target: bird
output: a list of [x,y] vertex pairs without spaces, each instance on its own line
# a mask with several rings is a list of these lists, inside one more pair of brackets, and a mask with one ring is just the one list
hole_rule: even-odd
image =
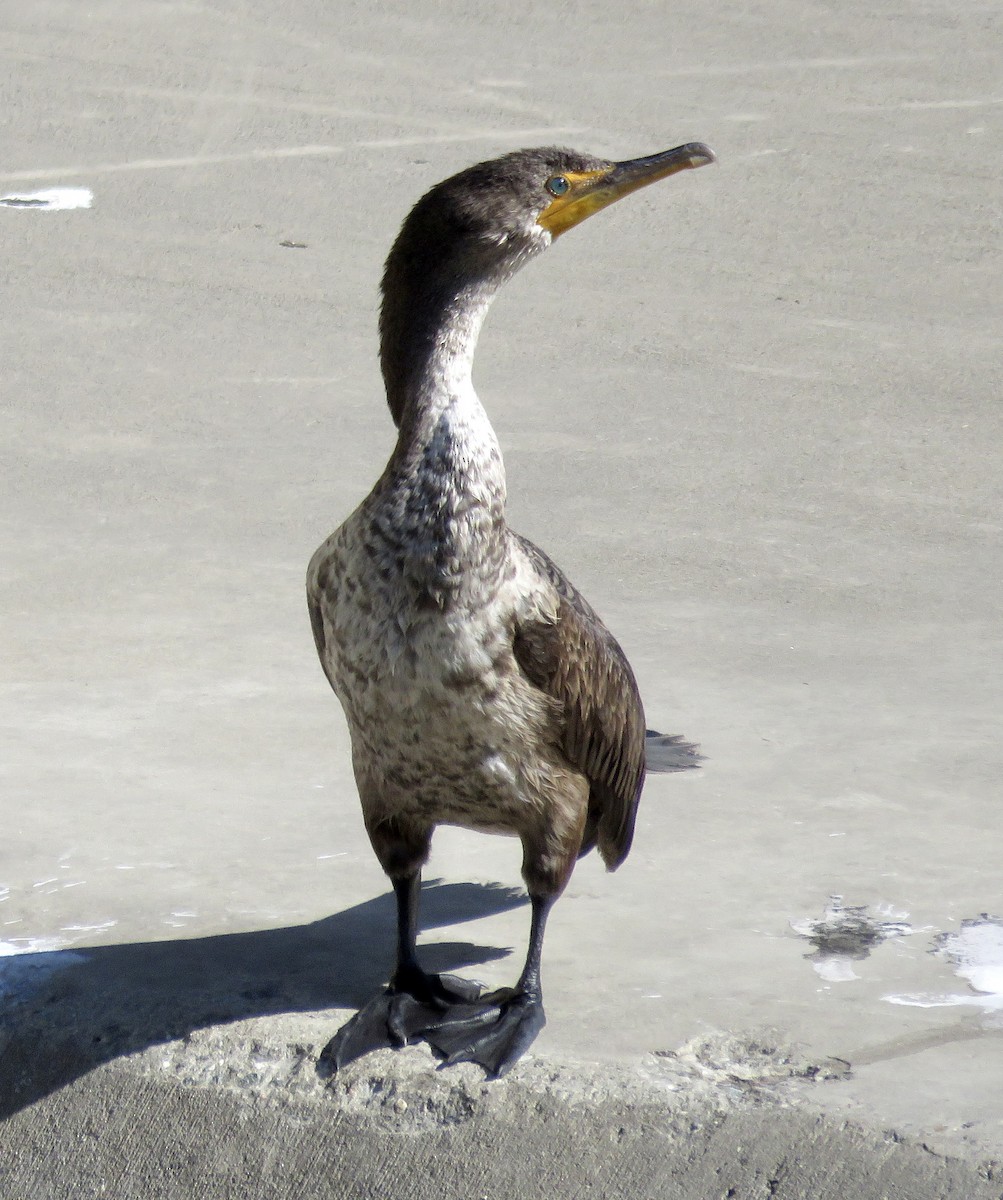
[[[345,712],[364,823],[374,852],[393,885],[397,909],[396,966],[387,986],[338,1030],[319,1056],[332,1074],[373,1049],[425,1042],[443,1064],[477,1062],[489,1077],[502,1076],[525,1053],[545,1024],[540,966],[547,918],[580,857],[596,847],[610,871],[629,854],[645,771],[645,717],[637,685],[626,655],[597,614],[546,553],[510,528],[506,519],[506,478],[498,439],[471,382],[473,354],[487,309],[501,286],[565,232],[608,205],[660,179],[716,161],[711,148],[696,141],[638,159],[611,161],[559,147],[521,149],[469,167],[432,187],[411,209],[385,263],[379,324],[381,369],[397,439],[388,463],[365,500],[313,555],[307,573],[308,608],[321,665]],[[520,838],[531,917],[526,960],[515,986],[484,993],[473,980],[424,972],[416,951],[422,871],[434,829],[441,823]],[[697,750],[677,736],[660,738],[673,770],[696,764]]]

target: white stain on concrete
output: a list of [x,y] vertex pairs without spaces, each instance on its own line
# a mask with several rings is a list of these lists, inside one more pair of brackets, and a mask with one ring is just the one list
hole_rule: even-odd
[[788,72],[844,70],[867,70],[888,65],[929,61],[931,56],[923,54],[889,54],[862,56],[791,58],[731,65],[713,65],[707,64],[665,68],[654,73],[660,78],[734,76]]
[[56,178],[78,175],[90,176],[126,172],[187,169],[246,162],[339,156],[351,149],[396,149],[441,144],[491,142],[521,142],[528,139],[549,138],[582,132],[581,126],[544,126],[515,130],[502,130],[483,128],[464,130],[449,134],[361,140],[343,145],[313,144],[297,146],[255,148],[242,152],[163,158],[145,158],[112,163],[90,164],[0,173],[0,181],[7,182]]
[[33,211],[60,211],[91,208],[93,200],[93,192],[87,187],[47,188],[39,191],[13,193],[0,197],[0,206]]
[[856,980],[861,977],[853,970],[850,960],[836,956],[816,959],[812,963],[812,967],[820,978],[827,982],[834,983],[841,983]]
[[978,98],[951,98],[920,101],[907,101],[880,105],[852,105],[835,110],[841,113],[861,113],[898,111],[903,112],[921,111],[981,109],[1003,105],[1003,97],[980,97]]
[[115,919],[93,924],[72,924],[61,927],[61,932],[78,933],[99,933],[104,932],[114,927],[118,923]]
[[232,376],[224,377],[221,382],[238,385],[242,385],[321,386],[332,385],[342,382],[344,376],[265,376],[253,375],[251,376]]
[[801,368],[782,366],[770,366],[757,364],[737,363],[730,363],[731,369],[742,372],[763,375],[769,377],[809,381],[819,380],[822,376],[820,372]]
[[197,918],[198,914],[195,910],[173,910],[168,917],[164,919],[164,924],[172,928],[185,928],[191,920]]
[[912,993],[888,995],[883,998],[889,1003],[924,1008],[967,1006],[979,1008],[987,1012],[1003,1012],[1003,920],[983,913],[979,918],[963,920],[958,932],[940,934],[933,952],[949,961],[958,977],[966,981],[970,989],[968,993]]

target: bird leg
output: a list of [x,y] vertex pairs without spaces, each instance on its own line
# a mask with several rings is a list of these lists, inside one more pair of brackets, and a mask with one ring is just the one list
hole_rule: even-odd
[[516,986],[485,994],[473,1003],[456,1006],[445,1012],[440,1022],[422,1031],[422,1036],[443,1059],[443,1066],[466,1060],[479,1063],[492,1078],[504,1075],[532,1043],[546,1022],[543,1005],[540,973],[542,949],[547,917],[556,896],[531,895],[532,919],[526,962]]
[[439,1022],[452,1006],[466,1006],[478,999],[481,989],[476,983],[451,975],[430,975],[423,971],[417,959],[416,945],[420,891],[420,872],[393,880],[397,903],[397,965],[388,986],[371,1000],[336,1033],[321,1053],[320,1060],[334,1072],[367,1053],[380,1048],[398,1048],[421,1038],[426,1028]]
[[403,879],[393,880],[398,910],[397,966],[389,985],[389,991],[395,995],[436,1011],[441,1011],[451,1005],[476,999],[480,993],[480,986],[459,976],[426,974],[418,962],[416,947],[420,893],[420,874],[416,873]]

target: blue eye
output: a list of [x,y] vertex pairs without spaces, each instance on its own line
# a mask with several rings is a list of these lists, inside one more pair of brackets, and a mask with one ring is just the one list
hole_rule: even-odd
[[570,189],[570,184],[568,180],[562,176],[556,176],[547,180],[545,187],[552,196],[559,197],[566,193]]

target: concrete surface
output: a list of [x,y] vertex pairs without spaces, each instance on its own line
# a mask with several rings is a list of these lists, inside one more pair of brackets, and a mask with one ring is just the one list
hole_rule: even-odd
[[614,1066],[602,1075],[537,1061],[490,1085],[472,1065],[442,1073],[420,1049],[405,1057],[385,1051],[353,1066],[330,1089],[318,1080],[312,1064],[327,1026],[316,1017],[249,1022],[190,1040],[181,1051],[158,1051],[109,1065],[6,1121],[0,1194],[52,1200],[99,1194],[129,1200],[255,1196],[284,1200],[312,1197],[435,1200],[551,1200],[556,1196],[624,1198],[703,1197],[736,1200],[915,1200],[998,1200],[1002,1184],[989,1167],[978,1170],[887,1132],[870,1132],[792,1103],[782,1077],[796,1065],[758,1047],[740,1075],[720,1070],[714,1059],[734,1056],[735,1047],[708,1043],[634,1070]]
[[[1003,695],[1000,353],[1000,10],[979,2],[631,6],[351,5],[339,2],[73,3],[0,4],[4,140],[0,197],[90,188],[91,207],[0,206],[5,281],[0,524],[3,534],[0,844],[1,1156],[8,1195],[40,1194],[40,1156],[63,1128],[49,1194],[97,1194],[107,1166],[108,1194],[176,1194],[122,1181],[124,1137],[137,1181],[170,1168],[209,1180],[222,1145],[253,1178],[317,1178],[324,1155],[346,1154],[342,1195],[423,1195],[398,1156],[479,1152],[485,1180],[531,1148],[585,1172],[606,1111],[526,1132],[533,1079],[551,1069],[580,1079],[633,1077],[662,1053],[723,1038],[721,1071],[742,1074],[748,1046],[770,1045],[816,1072],[782,1101],[761,1098],[719,1123],[735,1196],[826,1194],[768,1189],[772,1157],[811,1172],[879,1160],[894,1174],[840,1195],[979,1196],[1003,1141],[1003,950],[999,805]],[[322,1086],[244,1117],[239,1086],[175,1068],[208,1037],[228,1062],[247,1050],[236,1021],[263,1021],[260,1044],[318,1046],[386,973],[390,952],[388,891],[361,829],[341,715],[314,660],[301,583],[309,553],[370,487],[393,443],[375,361],[376,279],[402,215],[424,188],[468,162],[518,146],[556,141],[621,158],[697,138],[716,147],[720,165],[647,190],[574,232],[506,289],[486,325],[475,377],[507,455],[513,524],[552,553],[616,631],[636,668],[652,725],[700,741],[707,759],[701,772],[649,781],[632,858],[615,877],[585,861],[551,921],[545,963],[549,1024],[521,1073],[499,1093],[477,1091],[470,1120],[401,1142],[393,1160],[349,1147],[366,1120]],[[447,830],[437,836],[425,934],[429,963],[508,983],[518,968],[527,930],[514,843]],[[675,1159],[705,1145],[654,1123],[632,1152],[623,1194],[716,1195]],[[667,1110],[683,1120],[705,1102],[683,1084]],[[779,1139],[753,1163],[737,1150],[769,1127]],[[927,1159],[957,1182],[908,1173]],[[412,1079],[412,1054],[379,1069]],[[645,1185],[645,1162],[671,1174]]]

